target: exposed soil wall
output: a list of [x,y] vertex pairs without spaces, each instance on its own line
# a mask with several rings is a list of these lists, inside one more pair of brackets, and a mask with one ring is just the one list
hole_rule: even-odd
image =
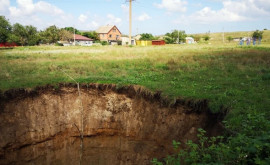
[[222,119],[222,114],[211,114],[206,100],[190,101],[179,99],[171,104],[165,99],[161,98],[160,93],[151,93],[141,87],[131,86],[119,88],[113,85],[84,84],[81,88],[81,97],[79,97],[76,84],[61,84],[56,90],[53,86],[39,87],[33,90],[20,89],[16,90],[11,90],[1,94],[0,99],[0,164],[71,164],[69,165],[79,164],[80,152],[80,134],[78,130],[81,130],[81,100],[83,107],[83,126],[84,130],[82,164],[150,164],[150,160],[155,157],[160,158],[164,157],[168,154],[173,152],[172,143],[173,140],[184,142],[189,139],[196,140],[197,129],[200,128],[206,129],[209,135],[215,135],[220,132],[220,128],[217,123]]

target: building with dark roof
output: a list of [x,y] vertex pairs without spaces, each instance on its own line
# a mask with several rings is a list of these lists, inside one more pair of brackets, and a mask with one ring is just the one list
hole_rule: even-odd
[[93,43],[93,39],[91,39],[87,37],[81,35],[75,34],[75,45],[87,46],[91,46]]

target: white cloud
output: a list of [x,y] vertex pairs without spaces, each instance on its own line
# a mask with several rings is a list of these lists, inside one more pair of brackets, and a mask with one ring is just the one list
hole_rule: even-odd
[[188,2],[184,0],[162,0],[161,4],[159,4],[155,3],[154,5],[158,8],[162,9],[166,9],[169,12],[185,12],[187,8],[186,7],[186,6]]
[[109,19],[107,23],[110,24],[117,24],[122,22],[122,19],[114,16],[115,15],[109,14],[107,16],[108,20]]
[[99,23],[95,22],[97,21],[92,21],[91,23],[94,28],[95,28],[99,27]]
[[31,15],[39,13],[48,14],[54,16],[59,15],[63,15],[64,13],[64,11],[57,7],[49,3],[42,1],[36,2],[38,3],[33,3],[33,1],[31,0],[17,0],[18,7],[12,7],[14,6],[9,7],[10,15],[14,17],[24,16]]
[[[1,3],[3,3],[6,11],[4,14],[10,21],[12,23],[16,23],[16,22],[20,23],[24,25],[31,25],[35,26],[40,29],[43,29],[54,24],[61,27],[67,26],[71,26],[70,23],[73,19],[73,23],[74,21],[73,16],[64,12],[63,10],[57,7],[56,6],[44,1],[38,1],[35,3],[31,0],[16,0],[16,4],[14,6],[10,4],[8,0],[0,0],[0,4]],[[0,10],[0,14],[1,12],[2,4],[1,4]]]
[[137,20],[142,21],[148,20],[152,18],[148,15],[149,14],[144,13],[138,17]]
[[184,17],[182,16],[178,18],[179,19],[173,22],[178,23],[187,22],[207,24],[211,23],[228,22],[233,22],[251,20],[258,19],[266,17],[270,17],[270,1],[268,0],[221,0],[222,2],[223,7],[222,8],[218,10],[214,10],[210,7],[205,7],[198,11],[189,15]]
[[236,13],[230,11],[225,8],[217,11],[213,10],[209,7],[206,7],[201,10],[189,16],[189,19],[197,22],[198,23],[205,23],[218,22],[222,22],[224,21],[229,22],[242,21],[247,19],[247,18],[240,15]]
[[[107,20],[108,20],[108,18],[99,16],[100,15],[93,14],[89,12],[88,12],[81,14],[78,18],[78,19],[74,21],[74,27],[75,25],[76,29],[83,30],[96,30],[99,26],[104,25],[105,25]],[[111,22],[112,24],[112,21]]]
[[121,8],[123,11],[123,12],[128,13],[129,11],[129,6],[125,4],[123,4],[122,3]]
[[234,0],[236,1],[228,0],[224,0],[223,3],[224,9],[237,14],[248,17],[260,16],[269,15],[270,3],[270,1],[268,0]]
[[9,9],[11,16],[16,17],[23,15],[30,15],[34,12],[35,8],[34,4],[33,4],[32,0],[17,0],[18,7],[10,7]]
[[86,23],[84,22],[86,21],[88,17],[86,15],[82,14],[81,14],[78,19],[80,19],[78,20],[82,23]]
[[36,12],[40,12],[52,15],[61,15],[65,14],[64,11],[57,7],[53,5],[43,1],[41,1],[37,2],[35,5],[34,3],[35,10]]
[[0,0],[0,5],[1,3],[0,8],[0,14],[4,14],[7,10],[10,4],[9,0]]
[[258,7],[259,8],[260,8],[266,11],[270,11],[270,1],[268,0],[256,0],[256,2],[253,0],[255,4],[256,3]]

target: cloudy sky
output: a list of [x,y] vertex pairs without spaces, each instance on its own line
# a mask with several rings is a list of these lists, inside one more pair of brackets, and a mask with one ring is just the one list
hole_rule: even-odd
[[[142,33],[151,33],[157,35],[164,34],[174,29],[184,30],[188,33],[197,33],[214,32],[229,31],[238,31],[261,30],[265,28],[270,29],[270,0],[135,0],[133,3],[133,34]],[[4,15],[12,24],[17,22],[24,25],[32,25],[41,30],[51,25],[55,25],[59,27],[75,26],[78,30],[96,30],[99,26],[108,24],[117,25],[122,33],[128,34],[128,16],[129,4],[124,0],[36,0],[0,0],[0,15]]]

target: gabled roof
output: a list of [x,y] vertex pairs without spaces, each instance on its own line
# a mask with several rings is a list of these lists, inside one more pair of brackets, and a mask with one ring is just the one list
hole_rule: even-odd
[[117,27],[114,25],[105,25],[107,26],[102,26],[97,29],[96,32],[99,33],[105,33],[103,34],[109,33],[112,28],[115,27],[116,27],[116,30],[117,28],[120,33],[121,33]]
[[81,35],[75,34],[75,40],[88,41],[92,41],[94,40],[87,37]]

